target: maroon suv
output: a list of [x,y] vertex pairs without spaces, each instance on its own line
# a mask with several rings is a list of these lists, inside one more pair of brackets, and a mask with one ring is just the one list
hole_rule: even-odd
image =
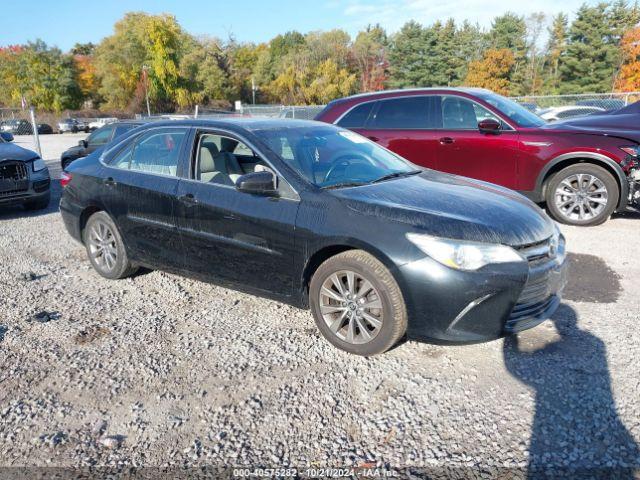
[[315,119],[333,123],[361,134],[419,165],[446,172],[470,177],[505,186],[520,192],[538,203],[546,203],[548,212],[559,222],[576,225],[595,225],[606,221],[614,211],[626,209],[629,204],[640,201],[640,130],[615,131],[549,124],[517,103],[487,90],[442,88],[389,91],[357,95],[331,102]]

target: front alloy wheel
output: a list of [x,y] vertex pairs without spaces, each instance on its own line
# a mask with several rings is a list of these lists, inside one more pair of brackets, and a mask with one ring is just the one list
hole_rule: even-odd
[[331,331],[341,340],[351,344],[364,344],[375,338],[384,322],[382,304],[379,294],[370,281],[353,271],[341,271],[333,274],[325,280],[320,291],[319,304],[323,319]]
[[319,266],[311,280],[309,288],[309,296],[312,313],[320,331],[327,340],[335,346],[350,353],[367,356],[384,352],[396,344],[405,333],[407,328],[407,313],[402,293],[394,277],[382,263],[367,252],[360,250],[350,250],[331,257]]
[[609,172],[602,168],[591,164],[576,164],[562,170],[552,177],[547,186],[547,205],[549,213],[557,220],[565,224],[584,226],[598,225],[606,221],[616,208],[619,194],[619,189],[615,180]]

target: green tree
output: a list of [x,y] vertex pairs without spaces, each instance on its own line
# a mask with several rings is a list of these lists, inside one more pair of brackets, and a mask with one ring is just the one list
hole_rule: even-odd
[[594,6],[585,5],[581,6],[569,30],[568,41],[565,58],[560,67],[561,77],[560,91],[568,93],[586,93],[611,91],[617,68],[620,62],[618,46],[614,34],[608,9],[608,4],[600,3]]
[[568,16],[562,12],[553,17],[551,25],[548,30],[548,41],[546,47],[546,56],[544,76],[544,92],[548,94],[555,94],[559,93],[560,81],[560,66],[566,52],[568,31]]
[[432,30],[426,30],[418,23],[414,21],[409,21],[392,37],[389,50],[390,74],[388,85],[397,88],[424,86],[431,86],[433,78],[432,74],[433,62],[431,54],[431,47],[436,42]]
[[[189,105],[193,101],[188,90],[184,88],[179,72],[179,65],[187,47],[193,44],[193,39],[183,31],[172,15],[150,15],[143,13],[128,13],[114,25],[114,34],[104,39],[96,49],[96,72],[101,82],[100,94],[105,98],[107,107],[141,109],[144,87],[148,88],[150,100],[156,111],[167,111],[179,106]],[[143,67],[147,69],[147,86],[142,73]]]
[[57,112],[67,109],[75,109],[81,106],[83,96],[77,82],[77,69],[72,55],[64,54],[57,48],[49,48],[41,39],[26,45],[0,49],[0,102],[8,106],[19,107],[24,96],[30,104],[38,109]]
[[189,92],[193,102],[208,105],[227,101],[232,95],[231,86],[226,63],[226,56],[220,41],[213,38],[203,38],[194,42],[182,58],[180,62],[179,74]]
[[387,35],[384,29],[378,25],[374,26],[369,25],[364,31],[359,32],[354,42],[352,49],[354,61],[360,85],[360,91],[365,92],[382,90],[387,77],[387,73],[388,65],[386,47],[388,42]]
[[527,65],[527,26],[524,18],[511,12],[508,12],[503,15],[496,17],[488,34],[489,47],[494,50],[509,49],[513,55],[514,63],[510,75],[509,82],[511,86],[513,94],[524,94]]

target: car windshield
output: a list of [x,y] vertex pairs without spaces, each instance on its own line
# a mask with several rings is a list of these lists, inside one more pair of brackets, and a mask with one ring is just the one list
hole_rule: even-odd
[[499,95],[489,92],[474,93],[480,98],[496,108],[510,119],[516,122],[519,126],[526,127],[538,127],[547,123],[537,115],[516,102]]
[[276,154],[286,163],[312,184],[324,188],[336,188],[361,185],[421,172],[416,166],[388,151],[367,139],[353,132],[335,127],[314,125],[305,127],[257,129],[253,131]]

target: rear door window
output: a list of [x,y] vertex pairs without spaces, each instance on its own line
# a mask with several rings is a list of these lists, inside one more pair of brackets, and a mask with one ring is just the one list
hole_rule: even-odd
[[111,165],[118,168],[138,171],[171,176],[177,176],[178,166],[180,159],[180,153],[189,129],[179,128],[166,128],[153,130],[141,135],[134,144],[129,144],[114,157]]
[[436,118],[434,106],[436,97],[422,96],[413,96],[409,97],[401,97],[382,100],[378,102],[377,109],[370,121],[368,127],[375,129],[425,129],[436,128]]

